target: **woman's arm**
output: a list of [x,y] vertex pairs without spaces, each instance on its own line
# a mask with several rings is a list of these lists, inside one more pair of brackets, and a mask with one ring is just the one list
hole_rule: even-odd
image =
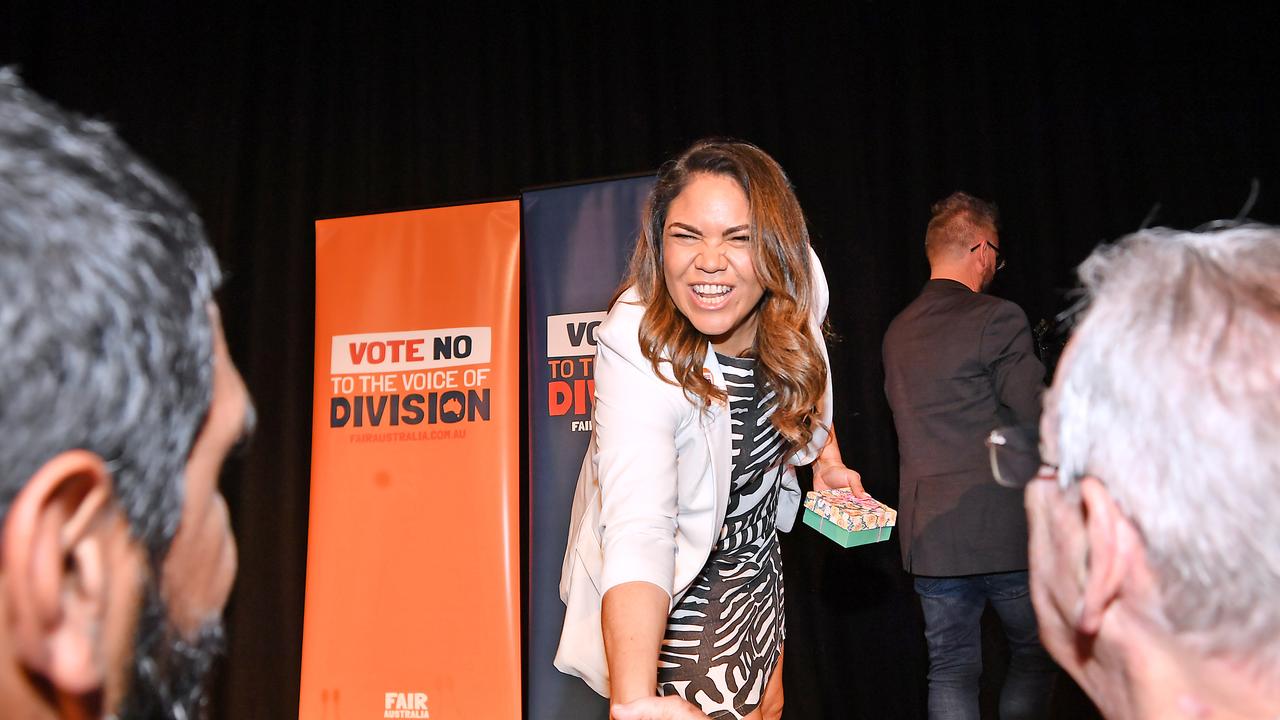
[[658,655],[668,616],[669,596],[664,590],[649,582],[635,581],[615,586],[604,595],[602,607],[602,628],[611,686],[611,703],[622,703],[656,695]]
[[627,705],[615,704],[612,708],[614,720],[710,720],[698,707],[675,695],[658,698],[647,698],[631,702]]
[[843,462],[833,425],[829,431],[827,441],[812,466],[814,489],[820,491],[849,487],[855,496],[865,498],[870,496],[862,486],[860,473],[847,467]]
[[594,429],[597,444],[596,465],[601,491],[600,532],[603,562],[599,588],[602,592],[601,625],[613,702],[622,702],[655,695],[658,656],[672,597],[675,567],[678,502],[678,462],[675,436],[681,424],[695,412],[678,388],[661,380],[640,351],[636,332],[643,309],[618,304],[598,333],[595,379]]

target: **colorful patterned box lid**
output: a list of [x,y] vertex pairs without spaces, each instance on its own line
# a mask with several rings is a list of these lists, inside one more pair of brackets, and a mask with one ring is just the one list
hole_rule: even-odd
[[856,498],[847,488],[824,491],[809,491],[806,496],[804,507],[841,528],[851,532],[894,526],[896,522],[897,511],[871,498]]

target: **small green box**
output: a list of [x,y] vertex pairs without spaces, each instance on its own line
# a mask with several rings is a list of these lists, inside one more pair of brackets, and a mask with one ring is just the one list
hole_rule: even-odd
[[841,546],[846,548],[888,540],[896,521],[896,511],[868,496],[858,497],[848,488],[807,492],[804,503],[804,522]]
[[806,508],[803,515],[804,523],[815,529],[842,547],[852,547],[889,540],[892,530],[892,526],[887,526],[850,532],[840,527],[833,522],[819,515],[810,509]]

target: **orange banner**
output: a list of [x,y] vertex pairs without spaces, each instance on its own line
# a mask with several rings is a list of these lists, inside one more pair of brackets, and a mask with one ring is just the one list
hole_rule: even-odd
[[506,201],[318,221],[311,502],[299,716],[306,719],[359,720],[366,718],[518,718],[520,714],[520,648],[518,378],[519,202]]

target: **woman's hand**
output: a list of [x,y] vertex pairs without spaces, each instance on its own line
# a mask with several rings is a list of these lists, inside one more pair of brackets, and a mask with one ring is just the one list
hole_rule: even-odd
[[841,463],[826,463],[818,462],[813,465],[813,483],[814,489],[820,491],[846,488],[850,489],[854,496],[860,498],[871,498],[863,487],[860,474]]
[[664,697],[647,697],[638,699],[626,704],[614,705],[611,711],[611,720],[710,720],[701,710],[678,696],[668,696]]

